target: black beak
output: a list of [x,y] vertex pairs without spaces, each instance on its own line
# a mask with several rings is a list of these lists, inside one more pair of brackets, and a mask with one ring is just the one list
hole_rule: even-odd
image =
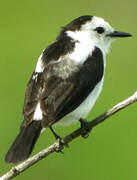
[[106,36],[113,37],[128,37],[133,36],[131,34],[123,32],[117,31],[115,31],[111,33],[106,35]]

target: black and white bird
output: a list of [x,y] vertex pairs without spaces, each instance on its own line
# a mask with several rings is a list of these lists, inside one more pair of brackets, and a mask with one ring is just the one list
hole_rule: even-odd
[[95,103],[102,89],[104,78],[104,74],[106,63],[106,55],[113,40],[119,37],[127,37],[132,35],[114,30],[104,19],[96,16],[85,15],[74,20],[65,26],[60,32],[55,41],[45,49],[38,59],[36,67],[27,85],[23,110],[23,116],[24,116],[19,133],[6,155],[5,160],[8,163],[14,163],[27,159],[33,149],[35,143],[43,129],[50,128],[54,132],[52,128],[53,124],[69,124],[87,116]]

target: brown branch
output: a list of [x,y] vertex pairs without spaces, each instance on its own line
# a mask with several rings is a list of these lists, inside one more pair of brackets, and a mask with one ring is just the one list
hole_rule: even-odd
[[[1,177],[0,176],[0,180],[7,180],[11,179],[27,169],[42,159],[46,157],[54,152],[55,152],[63,148],[65,144],[69,143],[70,142],[79,136],[81,136],[82,132],[82,128],[79,128],[73,132],[65,137],[64,136],[63,140],[61,144],[60,141],[57,141],[53,144],[47,148],[39,152],[35,155],[31,157],[25,161],[15,166],[5,174]],[[86,128],[90,129],[96,126],[102,122],[109,117],[113,115],[120,110],[123,109],[129,105],[135,103],[137,100],[137,90],[134,94],[123,101],[114,106],[109,110],[93,120],[88,122]]]

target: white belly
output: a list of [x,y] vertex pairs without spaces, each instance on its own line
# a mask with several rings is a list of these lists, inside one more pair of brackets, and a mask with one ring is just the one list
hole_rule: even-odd
[[85,118],[88,114],[94,105],[97,99],[101,92],[103,85],[104,77],[95,87],[94,89],[88,96],[81,104],[79,107],[78,107],[73,111],[60,120],[59,121],[57,124],[66,125],[70,125],[72,123],[77,121],[81,118]]

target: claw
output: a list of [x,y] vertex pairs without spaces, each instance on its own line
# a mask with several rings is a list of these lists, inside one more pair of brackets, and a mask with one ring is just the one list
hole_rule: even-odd
[[[56,133],[52,127],[50,127],[50,129],[52,132],[55,138],[55,139],[59,141],[59,143],[63,145],[64,144],[63,139],[64,138],[62,138]],[[61,149],[57,149],[56,152],[61,152],[59,153],[64,154],[63,150],[62,152],[63,146],[61,146]],[[64,147],[69,148],[69,145],[67,144],[64,145],[66,146]]]
[[81,134],[81,135],[83,138],[87,138],[88,137],[90,132],[91,132],[92,128],[88,127],[89,122],[83,119],[78,120],[80,121],[81,125],[81,131],[82,129]]
[[56,152],[59,153],[64,154],[63,150],[62,152],[63,148],[62,139],[61,140],[60,138],[56,140],[59,142],[59,147],[56,148]]

